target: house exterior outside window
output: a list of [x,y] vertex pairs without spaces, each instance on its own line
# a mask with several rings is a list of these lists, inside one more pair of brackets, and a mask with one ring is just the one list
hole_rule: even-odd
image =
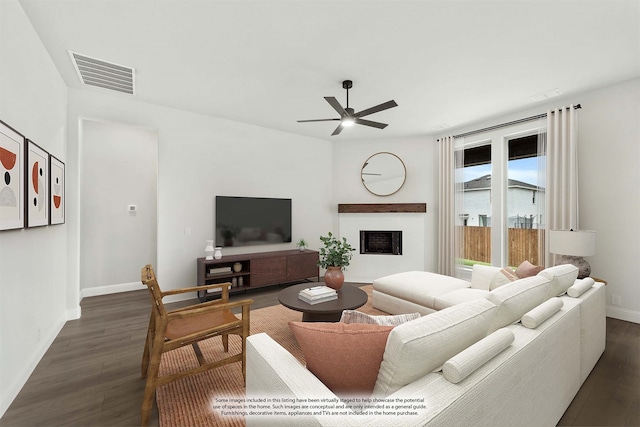
[[461,193],[459,212],[465,213],[456,217],[462,233],[459,264],[464,268],[479,262],[499,266],[510,266],[515,267],[525,260],[540,265],[544,263],[540,249],[543,245],[545,223],[544,218],[545,192],[544,183],[546,158],[543,145],[538,142],[541,129],[528,124],[528,130],[502,129],[489,135],[479,135],[473,140],[465,139],[464,147],[458,151],[460,157],[457,161],[458,192]]

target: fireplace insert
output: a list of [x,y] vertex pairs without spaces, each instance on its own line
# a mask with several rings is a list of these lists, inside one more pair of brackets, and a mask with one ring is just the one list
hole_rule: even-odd
[[402,255],[402,231],[384,231],[360,230],[360,254],[379,254]]

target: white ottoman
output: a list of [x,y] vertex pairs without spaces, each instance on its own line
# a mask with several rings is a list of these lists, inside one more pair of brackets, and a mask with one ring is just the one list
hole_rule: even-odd
[[469,288],[472,284],[464,280],[435,273],[420,271],[410,271],[386,276],[373,281],[372,303],[373,307],[391,314],[398,314],[418,312],[424,315],[436,311],[435,299],[439,296],[460,289]]

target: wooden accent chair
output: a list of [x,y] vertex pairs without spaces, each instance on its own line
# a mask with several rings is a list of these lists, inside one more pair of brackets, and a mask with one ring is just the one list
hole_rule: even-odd
[[[148,425],[156,388],[169,382],[234,362],[242,362],[242,373],[246,381],[246,339],[249,335],[250,305],[254,300],[248,299],[230,303],[228,291],[231,284],[225,283],[171,290],[162,293],[159,287],[152,266],[147,264],[141,271],[141,281],[148,287],[152,302],[152,308],[141,367],[142,378],[147,377],[143,401],[141,422],[142,426]],[[201,366],[176,373],[160,377],[158,375],[162,354],[186,345],[192,345]],[[236,334],[242,337],[242,352],[214,362],[207,362],[198,346],[198,342],[218,335],[222,336],[223,350],[228,353],[228,334]],[[221,298],[219,299],[166,312],[162,299],[166,296],[189,292],[201,291],[214,288],[221,288]],[[242,314],[240,319],[233,314],[231,308],[242,307]]]

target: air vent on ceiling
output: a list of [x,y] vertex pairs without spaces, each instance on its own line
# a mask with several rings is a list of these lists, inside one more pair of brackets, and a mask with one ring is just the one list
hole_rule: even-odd
[[134,69],[94,58],[69,51],[72,61],[81,80],[84,84],[103,88],[123,93],[134,94]]

